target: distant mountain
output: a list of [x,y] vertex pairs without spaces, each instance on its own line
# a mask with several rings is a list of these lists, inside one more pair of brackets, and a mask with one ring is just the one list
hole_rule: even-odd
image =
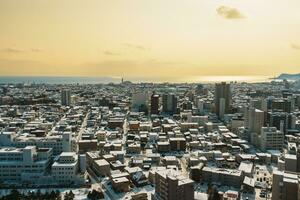
[[296,74],[292,74],[282,73],[284,74],[280,74],[276,79],[280,79],[295,80],[300,80],[300,73]]

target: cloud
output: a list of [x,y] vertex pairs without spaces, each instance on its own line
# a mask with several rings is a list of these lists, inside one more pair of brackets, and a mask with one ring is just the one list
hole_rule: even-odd
[[144,46],[130,43],[123,43],[123,45],[129,48],[134,48],[135,49],[144,51],[149,50],[149,48]]
[[146,62],[150,64],[161,65],[178,65],[185,64],[187,63],[175,61],[166,61],[155,59],[151,59]]
[[296,50],[300,50],[300,45],[292,43],[291,46],[292,49]]
[[240,11],[235,8],[225,6],[221,6],[216,9],[218,15],[226,19],[234,20],[237,19],[242,19],[246,17],[244,15],[240,13]]
[[43,49],[37,48],[24,49],[20,49],[12,47],[9,47],[1,49],[2,52],[7,53],[15,54],[22,53],[26,53],[30,52],[34,53],[38,53],[43,51]]
[[44,51],[42,50],[44,49],[36,48],[31,48],[31,51],[37,53]]
[[105,55],[112,56],[120,56],[121,54],[121,53],[109,51],[107,50],[105,51],[103,51],[104,56]]
[[7,53],[20,53],[24,52],[24,50],[10,47],[6,48],[4,48],[0,51]]

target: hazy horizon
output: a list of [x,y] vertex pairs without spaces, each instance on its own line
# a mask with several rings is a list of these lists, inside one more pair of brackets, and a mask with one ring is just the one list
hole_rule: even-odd
[[263,82],[267,82],[271,81],[273,77],[267,76],[201,76],[179,77],[171,77],[163,79],[155,77],[150,77],[146,78],[140,77],[120,77],[98,76],[0,76],[0,83],[43,83],[56,84],[54,83],[63,84],[77,83],[84,84],[111,83],[119,83],[123,80],[126,81],[130,81],[136,83],[146,82],[153,83],[162,83],[166,82],[171,83],[206,83],[227,82],[245,82],[252,83]]

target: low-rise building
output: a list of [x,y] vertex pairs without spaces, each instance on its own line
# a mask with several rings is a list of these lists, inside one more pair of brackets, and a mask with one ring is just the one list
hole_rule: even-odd
[[84,184],[84,175],[79,173],[79,160],[77,154],[74,152],[62,152],[56,159],[52,166],[52,174],[56,182],[60,185]]

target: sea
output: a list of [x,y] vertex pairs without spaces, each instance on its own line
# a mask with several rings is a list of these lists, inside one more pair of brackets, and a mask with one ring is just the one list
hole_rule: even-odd
[[[121,83],[122,79],[121,77],[91,77],[69,76],[0,76],[0,84],[16,84],[20,83],[25,84],[98,84],[117,83]],[[168,77],[164,78],[152,77],[135,77],[123,78],[124,81],[130,81],[136,83],[146,82],[161,83],[165,82],[174,83],[207,83],[224,82],[222,81],[229,82],[247,82],[252,83],[265,82],[269,82],[273,79],[269,76],[190,76],[188,77]]]

